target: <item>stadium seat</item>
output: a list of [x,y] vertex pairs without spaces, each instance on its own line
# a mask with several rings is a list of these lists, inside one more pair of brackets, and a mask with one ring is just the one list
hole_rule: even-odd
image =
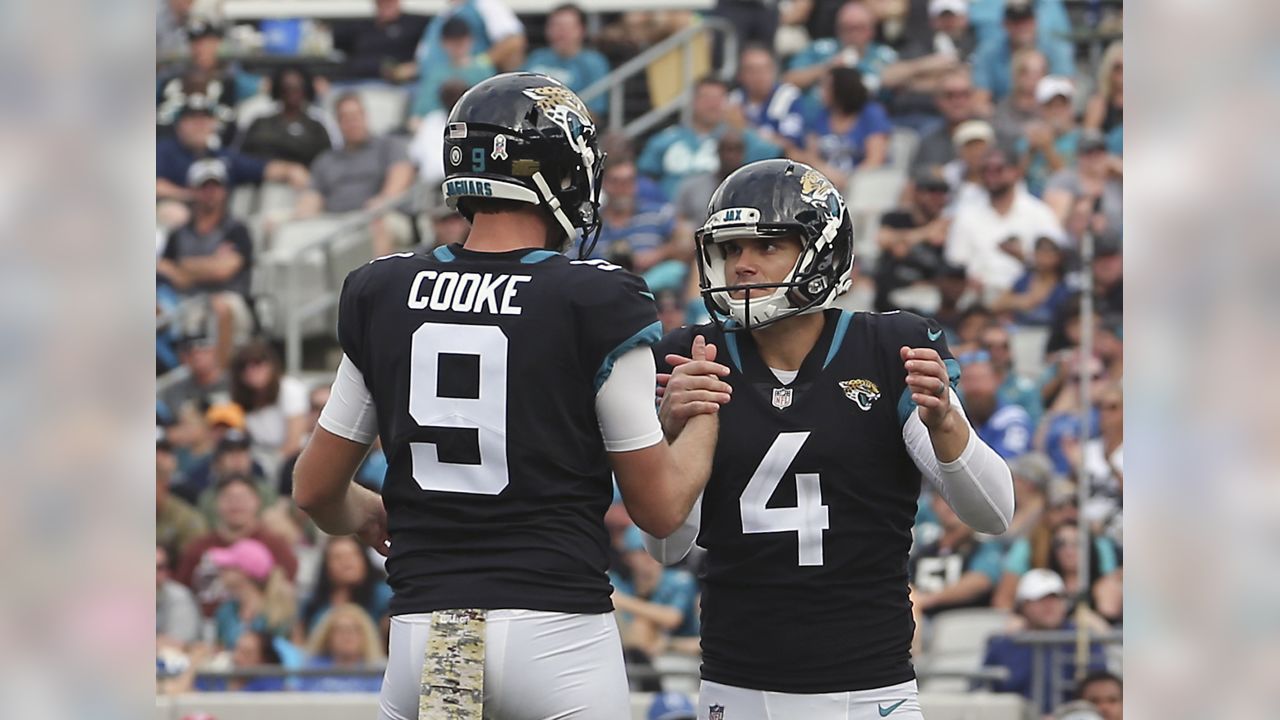
[[857,171],[853,174],[846,192],[846,199],[849,212],[855,215],[867,213],[881,214],[898,206],[901,193],[906,181],[905,172],[896,168],[888,167]]
[[661,681],[662,689],[668,692],[681,692],[696,696],[699,687],[700,659],[687,655],[668,653],[654,658],[652,662],[654,670],[662,675]]
[[[370,259],[372,252],[371,240],[366,229],[358,228],[340,235],[334,235],[343,225],[342,215],[287,223],[277,229],[270,249],[262,254],[253,277],[253,293],[260,319],[271,334],[281,338],[286,331],[286,323],[292,312],[324,296],[337,293],[347,272]],[[304,336],[331,335],[333,331],[333,317],[329,312],[310,316],[302,326]],[[303,249],[324,238],[333,236],[328,252]]]
[[[923,675],[933,672],[972,672],[981,669],[988,637],[1004,630],[1008,623],[1009,611],[990,608],[965,608],[942,612],[932,618],[923,656],[917,663]],[[934,678],[921,680],[921,687],[934,691],[962,692],[968,689],[969,682],[962,678]]]
[[889,166],[895,168],[906,174],[920,141],[919,134],[909,128],[902,127],[893,129],[889,144]]
[[242,221],[246,220],[255,213],[257,204],[258,188],[251,185],[241,185],[234,188],[231,193],[229,203],[229,209],[232,216]]
[[1040,377],[1044,370],[1044,361],[1045,349],[1050,333],[1048,328],[1028,326],[1017,327],[1010,337],[1010,351],[1015,373],[1021,376],[1035,379]]

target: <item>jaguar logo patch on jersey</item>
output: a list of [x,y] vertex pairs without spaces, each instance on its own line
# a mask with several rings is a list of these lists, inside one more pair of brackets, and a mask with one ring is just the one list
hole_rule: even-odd
[[724,706],[713,704],[709,706],[709,720],[724,720]]
[[772,392],[772,405],[780,410],[785,409],[791,405],[793,401],[793,388],[775,388]]
[[869,411],[873,402],[881,398],[881,393],[877,385],[870,380],[858,378],[839,382],[840,386],[847,398],[853,401],[864,411]]

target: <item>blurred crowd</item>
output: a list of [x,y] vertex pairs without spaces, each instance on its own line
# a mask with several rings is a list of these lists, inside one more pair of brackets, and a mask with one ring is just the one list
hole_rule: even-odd
[[[1007,629],[1072,629],[1081,618],[1098,632],[1121,628],[1123,561],[1122,225],[1123,67],[1117,16],[1108,4],[1042,0],[720,0],[712,12],[737,29],[737,57],[727,59],[725,43],[706,48],[713,71],[732,61],[731,77],[712,71],[693,86],[687,116],[635,137],[606,133],[601,235],[592,253],[640,273],[653,289],[665,329],[707,319],[693,266],[695,234],[715,186],[739,165],[763,158],[788,157],[816,166],[842,188],[854,218],[857,256],[850,308],[881,311],[906,309],[937,318],[962,369],[961,391],[970,421],[1014,469],[1018,511],[1008,534],[977,536],[927,491],[921,500],[910,570],[918,625],[917,652],[927,656],[935,618],[957,608],[1007,610]],[[157,376],[157,639],[166,690],[378,689],[377,674],[197,680],[194,670],[270,665],[351,669],[375,666],[385,657],[388,590],[379,558],[349,539],[324,537],[291,505],[291,469],[328,396],[327,378],[287,374],[252,275],[292,225],[319,218],[355,218],[375,254],[465,240],[468,223],[438,203],[444,118],[466,88],[500,71],[536,69],[580,92],[653,43],[701,21],[690,12],[604,13],[595,24],[573,4],[520,18],[499,0],[453,0],[434,18],[405,14],[398,0],[376,0],[370,17],[342,21],[270,20],[232,25],[206,1],[159,0],[157,19]],[[698,556],[664,569],[644,552],[620,502],[605,517],[613,537],[615,602],[632,663],[698,652]],[[996,688],[1033,696],[1030,650],[997,633],[986,645],[984,665],[1010,670]],[[378,490],[387,464],[376,444],[357,481]],[[649,109],[643,87],[638,108],[628,85],[627,118]],[[1119,704],[1094,700],[1104,718],[1119,718]],[[605,126],[606,95],[587,102]],[[1107,665],[1100,648],[1089,669],[1103,674]],[[1110,687],[1110,676],[1096,675],[1087,688]],[[1046,698],[1045,715],[1069,698]]]

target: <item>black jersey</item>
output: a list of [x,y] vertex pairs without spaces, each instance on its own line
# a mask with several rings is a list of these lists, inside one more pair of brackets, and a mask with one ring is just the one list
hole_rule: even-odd
[[373,261],[348,275],[340,301],[338,332],[343,351],[360,370],[375,402],[379,433],[389,466],[383,488],[392,545],[387,565],[395,615],[449,608],[514,608],[581,613],[611,611],[603,517],[612,499],[612,481],[593,402],[619,354],[638,345],[652,345],[661,336],[652,297],[641,279],[603,261],[574,261],[543,249],[481,254],[453,245],[427,253],[402,253]]
[[[902,425],[912,408],[900,347],[934,347],[945,360],[951,357],[936,323],[909,313],[851,313],[828,309],[823,333],[792,382],[784,385],[762,361],[748,332],[726,333],[711,325],[675,330],[653,349],[660,360],[667,352],[688,356],[695,333],[718,346],[717,360],[731,367],[732,400],[721,408],[719,437],[711,476],[703,497],[698,545],[707,549],[703,574],[702,621],[703,679],[733,686],[794,693],[840,692],[884,687],[913,679],[909,650],[914,628],[908,597],[908,561],[921,478],[903,443]],[[953,383],[958,377],[958,364],[948,361]]]

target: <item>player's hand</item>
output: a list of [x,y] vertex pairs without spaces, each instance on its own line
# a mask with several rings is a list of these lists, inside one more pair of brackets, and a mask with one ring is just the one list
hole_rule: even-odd
[[388,556],[390,541],[387,525],[387,517],[384,503],[381,496],[370,492],[365,507],[366,518],[356,533],[358,539],[371,547],[381,555]]
[[659,418],[666,436],[670,439],[677,436],[689,418],[701,414],[715,414],[721,405],[730,401],[733,387],[721,379],[731,373],[728,367],[715,362],[717,347],[713,344],[707,344],[705,338],[700,335],[694,338],[690,358],[670,353],[665,359],[673,368],[672,374],[659,374],[660,394],[662,401],[659,411]]
[[903,345],[900,349],[900,354],[907,372],[906,381],[912,400],[917,404],[920,418],[928,429],[938,429],[946,420],[951,409],[949,386],[949,377],[946,366],[936,350],[929,348],[911,348]]

